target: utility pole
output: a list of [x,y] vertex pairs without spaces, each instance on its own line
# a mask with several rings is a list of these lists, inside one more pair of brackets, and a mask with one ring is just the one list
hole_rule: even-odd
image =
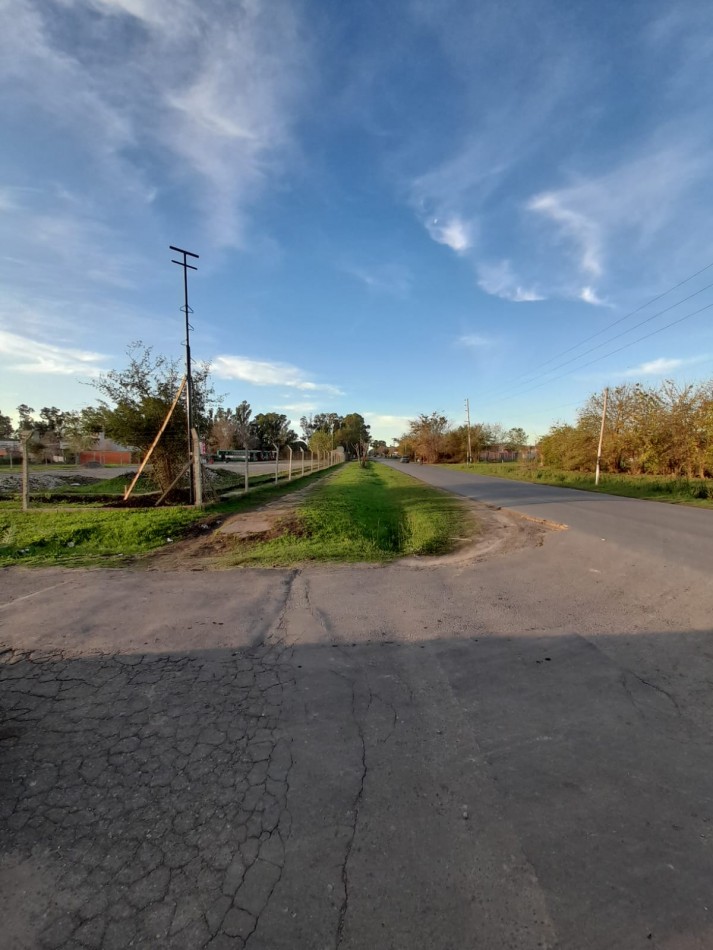
[[467,461],[469,465],[472,461],[471,434],[470,412],[469,405],[469,398],[466,398],[465,403],[467,418]]
[[28,455],[28,444],[34,430],[29,429],[24,429],[20,431],[22,455],[22,487],[21,491],[22,497],[22,511],[27,512],[29,508],[29,478]]
[[595,477],[595,485],[599,486],[600,474],[600,466],[602,451],[606,417],[608,393],[608,388],[605,388],[604,393],[603,407],[598,451],[597,455]]
[[187,443],[190,485],[189,492],[189,503],[193,504],[197,501],[195,493],[196,483],[193,462],[193,436],[192,401],[193,397],[190,340],[190,330],[193,329],[189,321],[189,314],[193,312],[188,303],[188,292],[187,269],[196,270],[198,268],[187,263],[187,257],[199,259],[199,255],[171,245],[169,249],[183,255],[183,261],[172,260],[172,262],[182,267],[184,275],[184,305],[181,309],[185,314],[185,320],[186,376],[186,385],[185,389],[187,424]]

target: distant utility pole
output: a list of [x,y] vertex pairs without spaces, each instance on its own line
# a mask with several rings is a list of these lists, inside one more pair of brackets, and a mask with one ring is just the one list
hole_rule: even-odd
[[199,259],[199,255],[174,246],[169,246],[171,250],[183,255],[183,261],[172,260],[172,262],[182,267],[184,272],[184,306],[180,309],[185,313],[186,383],[186,388],[187,442],[190,484],[189,493],[189,501],[191,505],[196,501],[195,494],[195,476],[193,463],[193,436],[192,403],[193,399],[190,338],[190,330],[193,329],[189,321],[189,314],[193,313],[188,303],[188,288],[187,269],[197,270],[197,267],[187,263],[187,257]]
[[608,388],[605,388],[604,393],[603,407],[601,425],[596,465],[595,480],[595,485],[599,485],[600,475],[600,466],[602,451],[606,417],[608,393]]
[[471,434],[470,412],[469,405],[469,399],[465,398],[465,403],[467,418],[467,461],[469,465],[472,461]]

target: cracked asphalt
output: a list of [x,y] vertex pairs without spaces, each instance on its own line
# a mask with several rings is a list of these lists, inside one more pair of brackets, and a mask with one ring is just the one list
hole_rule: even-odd
[[2,950],[151,947],[348,950],[371,948],[630,950],[703,950],[713,947],[713,712],[711,626],[713,591],[710,573],[568,531],[546,535],[544,543],[469,561],[219,572],[7,570],[0,573],[0,877]]

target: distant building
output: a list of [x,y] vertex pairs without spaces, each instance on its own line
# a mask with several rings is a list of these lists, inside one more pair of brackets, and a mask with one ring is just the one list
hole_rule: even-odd
[[21,448],[21,444],[19,440],[0,440],[0,459],[9,459],[7,460],[21,459],[22,452]]
[[127,465],[132,463],[132,457],[133,453],[131,448],[119,444],[101,434],[91,448],[80,451],[78,455],[78,464],[83,465],[93,463],[103,465]]

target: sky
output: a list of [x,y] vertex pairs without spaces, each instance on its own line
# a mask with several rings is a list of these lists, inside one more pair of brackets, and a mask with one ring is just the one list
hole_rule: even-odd
[[469,398],[472,420],[524,427],[533,441],[556,421],[571,420],[589,393],[626,382],[696,382],[713,376],[713,119],[713,23],[709,2],[642,0],[365,0],[335,3],[317,0],[0,0],[0,411],[13,415],[19,403],[75,409],[96,401],[92,378],[125,364],[127,345],[136,340],[183,360],[183,282],[169,244],[201,255],[190,277],[193,358],[211,362],[215,387],[228,407],[247,399],[255,412],[280,411],[296,422],[308,412],[362,412],[377,439],[398,437],[417,414],[438,411],[460,425]]

